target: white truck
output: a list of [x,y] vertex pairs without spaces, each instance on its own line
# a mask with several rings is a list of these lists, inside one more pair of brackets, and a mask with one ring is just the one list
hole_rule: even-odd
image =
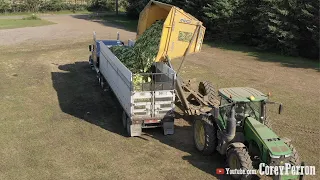
[[[162,127],[165,135],[174,134],[174,122],[175,92],[174,90],[175,86],[176,74],[174,70],[164,63],[161,62],[152,64],[152,72],[139,74],[139,75],[149,79],[149,81],[133,82],[134,76],[138,75],[133,73],[108,49],[112,46],[122,46],[125,44],[119,40],[119,34],[118,36],[118,40],[96,40],[96,36],[94,32],[94,40],[93,44],[89,45],[89,51],[92,53],[89,58],[89,62],[92,68],[97,73],[97,77],[102,88],[108,85],[119,101],[123,110],[122,120],[124,128],[126,128],[129,136],[140,136],[143,128],[149,128]],[[133,42],[129,40],[129,45],[134,46]]]

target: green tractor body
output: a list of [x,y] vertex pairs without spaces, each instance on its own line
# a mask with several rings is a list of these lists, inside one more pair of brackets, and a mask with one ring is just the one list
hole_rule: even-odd
[[[220,107],[213,107],[211,111],[201,116],[194,123],[194,138],[195,144],[198,150],[207,155],[212,153],[217,150],[221,154],[226,155],[228,163],[230,169],[253,169],[254,162],[264,163],[270,166],[284,166],[286,162],[292,165],[300,165],[300,161],[295,149],[289,144],[289,140],[280,138],[269,126],[266,117],[266,110],[267,104],[275,104],[277,103],[268,101],[268,96],[252,88],[244,87],[236,87],[234,88],[224,88],[219,90]],[[277,176],[277,179],[298,179],[302,177],[298,176],[288,176]],[[250,179],[251,175],[232,175],[236,179]],[[282,103],[279,106],[279,115],[282,110]]]

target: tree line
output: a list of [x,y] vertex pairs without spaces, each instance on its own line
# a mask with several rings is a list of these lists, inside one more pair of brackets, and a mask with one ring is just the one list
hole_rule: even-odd
[[[277,52],[287,55],[296,56],[300,56],[312,59],[319,59],[319,0],[157,0],[174,5],[186,11],[202,21],[207,29],[205,38],[211,40],[235,43],[239,43],[255,47],[258,50]],[[0,0],[0,13],[11,12],[21,12],[30,11],[34,12],[41,11],[50,11],[71,10],[76,11],[85,9],[92,10],[114,11],[118,7],[126,10],[128,17],[137,19],[141,11],[150,0],[68,0],[75,3],[68,3],[64,0]],[[84,4],[75,2],[81,2],[83,1],[87,2]]]
[[[300,56],[312,59],[319,59],[319,0],[159,0],[163,2],[172,4],[186,11],[202,21],[207,29],[206,34],[206,39],[213,40],[220,40],[224,42],[239,43],[255,47],[259,50],[265,50],[293,56]],[[127,14],[131,17],[138,18],[140,12],[148,2],[148,0],[128,0],[127,7]]]
[[[0,13],[5,13],[28,12],[41,12],[56,11],[69,10],[73,11],[90,10],[114,11],[115,7],[115,0],[0,0]],[[119,0],[120,2],[125,0]]]

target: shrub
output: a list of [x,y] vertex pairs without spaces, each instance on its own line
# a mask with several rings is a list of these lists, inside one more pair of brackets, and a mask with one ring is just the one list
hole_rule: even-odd
[[21,18],[24,20],[40,20],[42,19],[37,16],[38,15],[33,14],[27,17]]

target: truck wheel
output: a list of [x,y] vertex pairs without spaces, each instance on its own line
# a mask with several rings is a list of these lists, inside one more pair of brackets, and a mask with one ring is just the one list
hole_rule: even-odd
[[213,102],[215,98],[215,89],[212,83],[207,81],[202,81],[204,82],[200,82],[199,85],[199,90],[198,88],[199,93],[203,95],[204,96],[208,96],[209,101],[212,101]]
[[103,89],[105,88],[105,80],[102,74],[100,72],[99,74],[99,78],[98,79],[100,87]]
[[297,151],[291,143],[287,142],[284,143],[292,150],[292,154],[289,159],[289,160],[291,164],[296,166],[300,166],[301,164],[300,158]]
[[194,143],[196,148],[204,155],[208,155],[212,154],[215,150],[217,145],[217,134],[216,129],[212,122],[210,120],[208,116],[209,115],[203,114],[196,118],[193,125],[194,137]]
[[[244,148],[232,148],[228,150],[227,155],[227,162],[230,169],[230,170],[237,169],[247,170],[251,170],[253,169],[252,162],[249,155],[248,151]],[[248,174],[234,174],[233,173],[232,178],[236,179],[247,180],[251,179],[252,175]]]
[[89,57],[89,63],[92,70],[94,70],[93,62],[91,54]]

